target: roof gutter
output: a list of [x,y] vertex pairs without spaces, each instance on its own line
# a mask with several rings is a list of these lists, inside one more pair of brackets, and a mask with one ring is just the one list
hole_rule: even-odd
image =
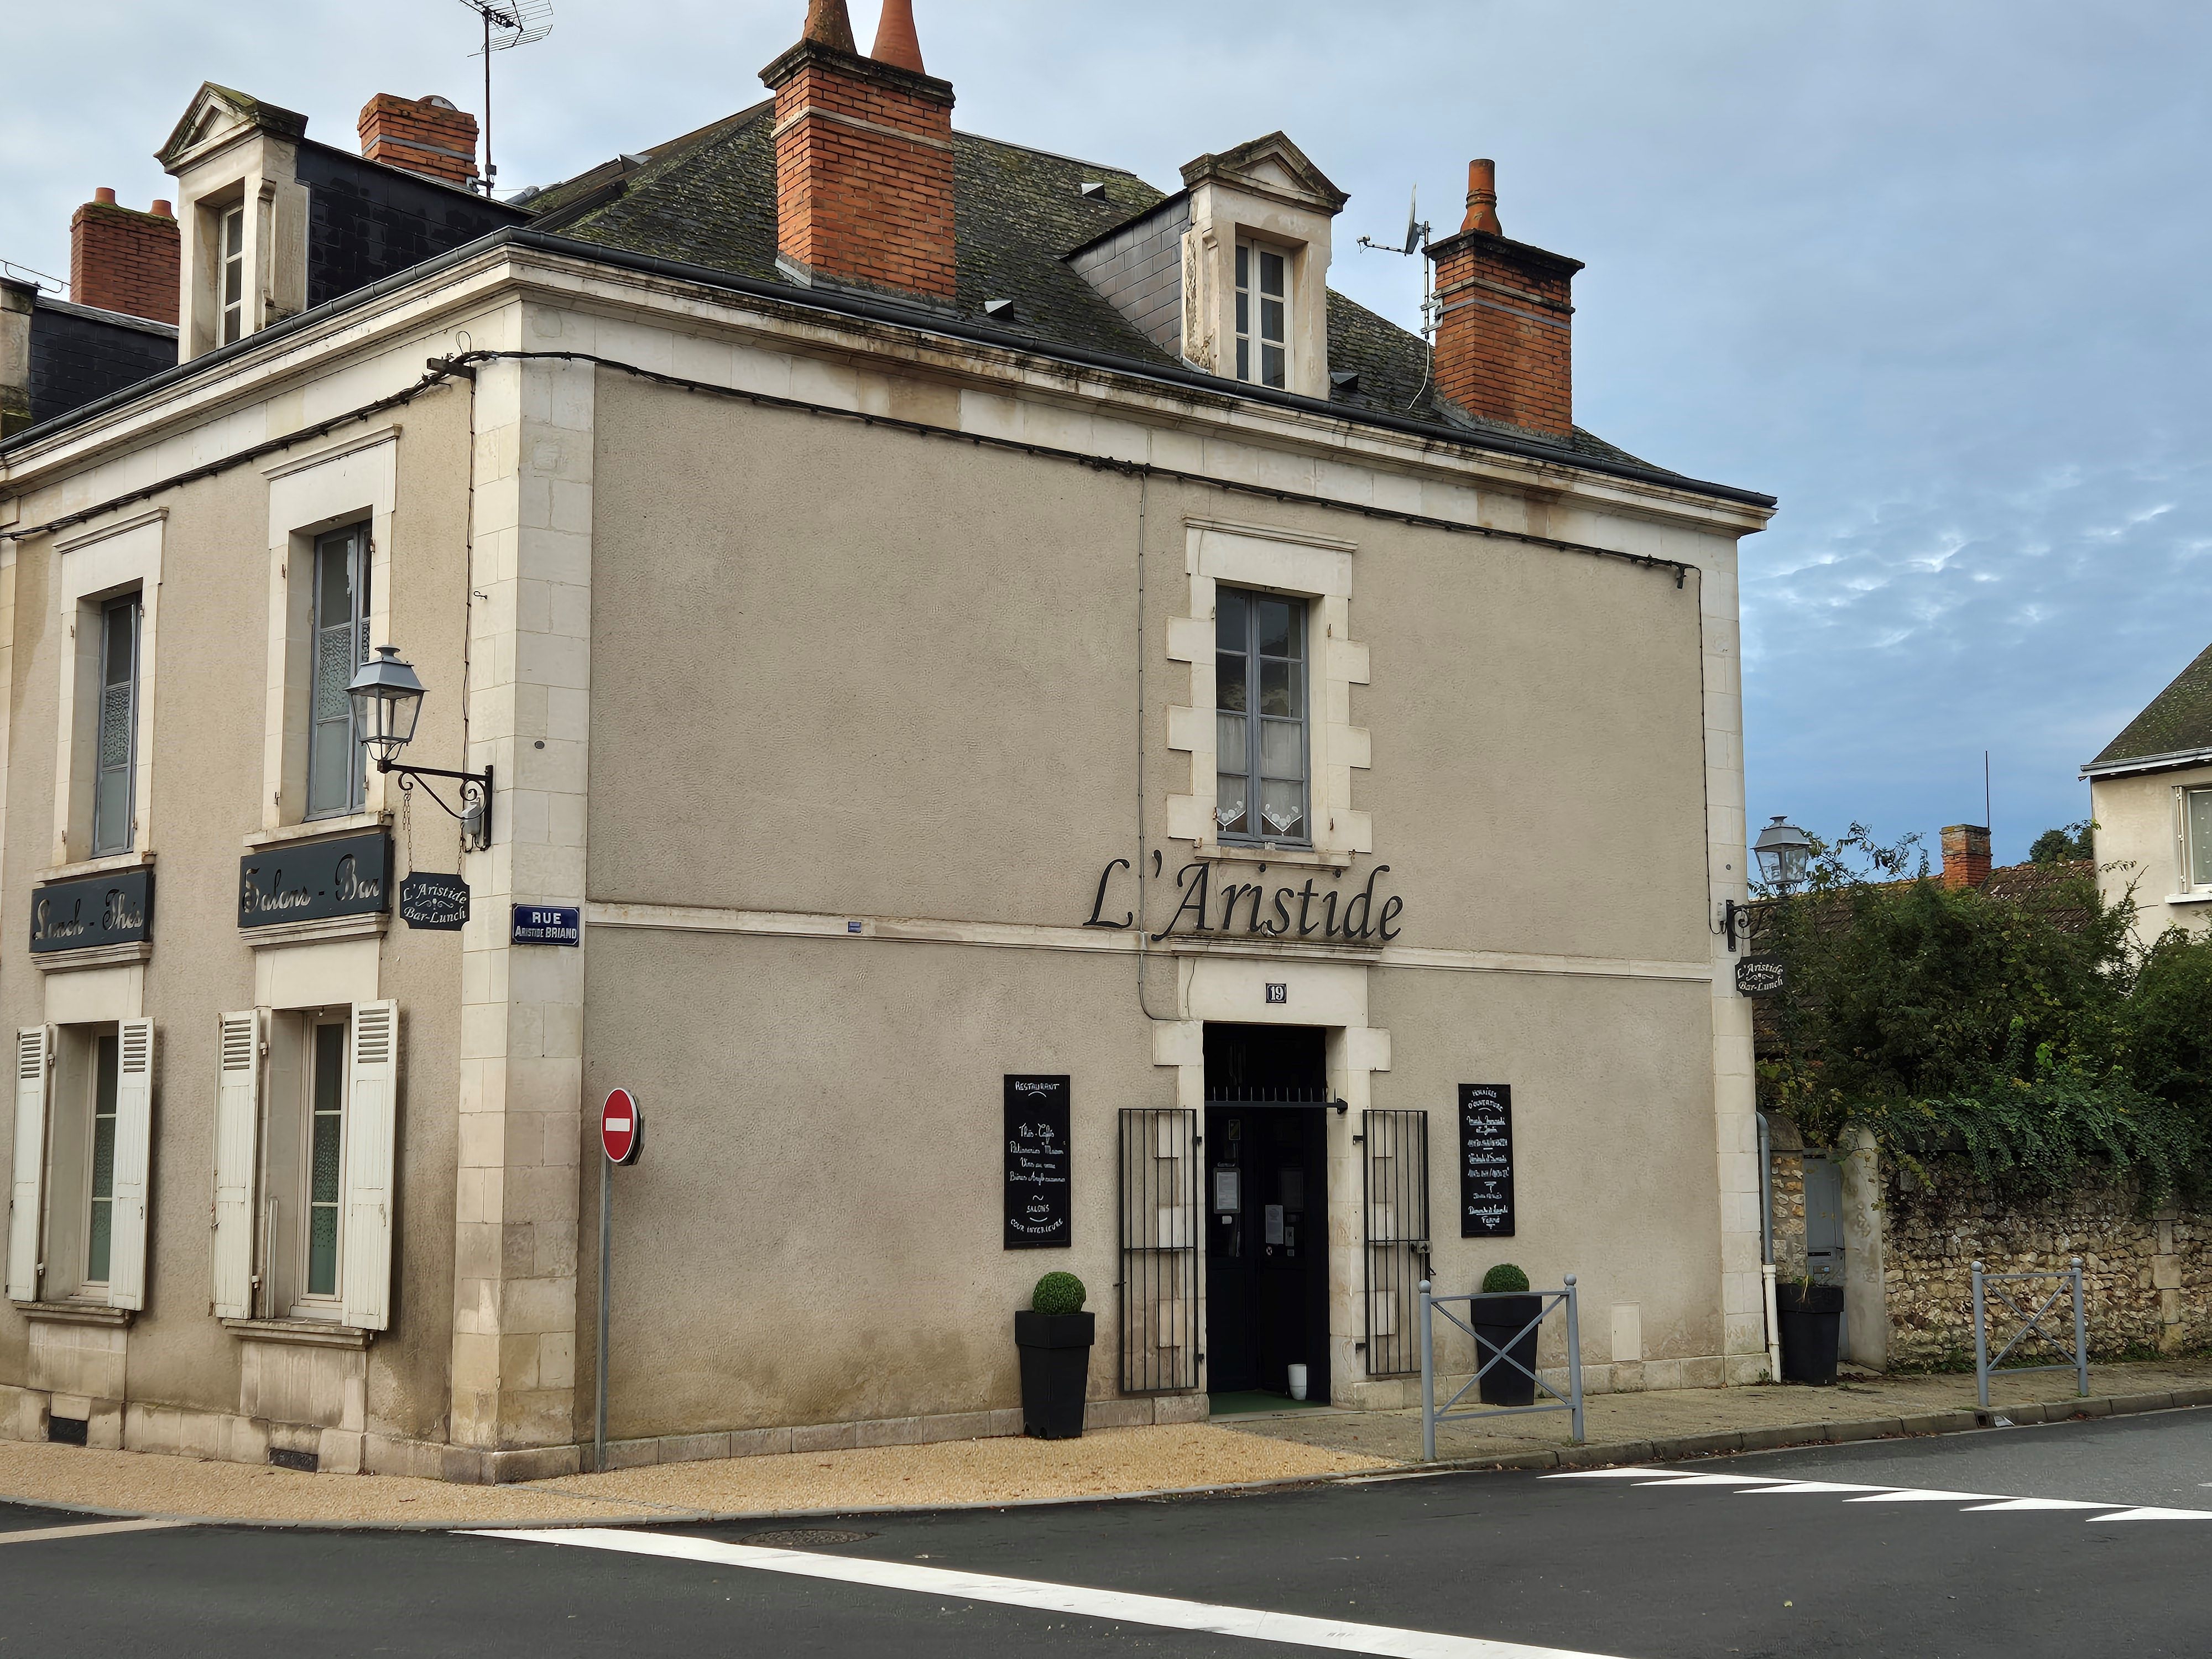
[[2082,765],[2076,775],[2081,780],[2098,780],[2212,763],[2212,747],[2199,748],[2106,762],[2092,762]]
[[113,393],[47,422],[27,428],[0,447],[0,456],[137,398],[173,385],[500,247],[528,248],[681,281],[790,306],[881,323],[1172,386],[1310,414],[1487,453],[1509,455],[1764,508],[1778,505],[1776,496],[1527,442],[1364,410],[1270,388],[1227,381],[1205,373],[1089,350],[851,292],[799,288],[512,225]]

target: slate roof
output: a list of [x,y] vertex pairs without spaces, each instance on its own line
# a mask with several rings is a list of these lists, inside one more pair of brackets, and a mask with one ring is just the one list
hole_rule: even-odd
[[[1031,337],[1047,351],[1056,343],[1166,367],[1175,363],[1066,261],[1068,254],[1164,201],[1166,194],[1129,171],[955,131],[956,309],[980,321],[988,301],[1011,300],[1014,306],[988,317],[994,326]],[[648,150],[614,159],[528,198],[533,228],[644,255],[689,263],[763,281],[779,282],[770,100]],[[1437,424],[1444,434],[1478,439],[1488,434],[1561,448],[1565,459],[1588,457],[1677,477],[1577,428],[1571,446],[1524,429],[1476,420],[1433,400],[1424,340],[1333,290],[1328,295],[1332,377],[1354,377],[1331,388],[1331,400],[1357,410]],[[1085,197],[1085,182],[1103,185],[1103,198]]]
[[2209,647],[2170,684],[2082,770],[2088,775],[2158,757],[2194,755],[2212,750],[2212,647]]

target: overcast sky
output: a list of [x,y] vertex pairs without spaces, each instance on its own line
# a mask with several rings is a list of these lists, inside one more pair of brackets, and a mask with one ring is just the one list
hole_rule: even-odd
[[[1889,836],[1982,817],[1982,750],[1992,751],[1998,859],[2019,858],[2036,830],[2087,814],[2075,769],[2212,638],[2212,419],[2208,396],[2212,9],[2185,0],[1462,0],[1382,6],[1276,0],[916,0],[927,66],[956,83],[962,128],[1130,167],[1165,188],[1188,158],[1281,127],[1352,198],[1339,225],[1334,285],[1408,325],[1418,319],[1415,263],[1358,249],[1357,234],[1397,235],[1413,185],[1440,234],[1457,225],[1468,157],[1495,156],[1507,234],[1577,258],[1577,422],[1656,464],[1780,495],[1775,526],[1743,544],[1750,807],[1828,832],[1860,817]],[[0,109],[0,258],[65,276],[69,213],[102,184],[135,207],[173,191],[150,157],[204,78],[308,113],[312,137],[351,146],[356,112],[374,92],[440,93],[481,112],[474,17],[454,0],[126,0],[119,7],[21,6],[7,29],[15,71]],[[559,0],[551,36],[495,60],[495,136],[502,189],[549,181],[698,126],[763,96],[756,72],[798,36],[805,0]],[[878,0],[852,0],[860,44],[872,40]]]

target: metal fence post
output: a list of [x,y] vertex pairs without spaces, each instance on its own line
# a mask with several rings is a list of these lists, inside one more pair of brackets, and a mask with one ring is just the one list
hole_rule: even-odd
[[1567,1310],[1567,1336],[1571,1406],[1571,1443],[1578,1445],[1584,1443],[1584,1418],[1578,1331],[1578,1302],[1576,1275],[1571,1273],[1565,1276]]
[[1436,1455],[1435,1407],[1433,1383],[1433,1357],[1431,1317],[1431,1282],[1425,1278],[1418,1286],[1421,1373],[1423,1430],[1423,1461],[1434,1461]]
[[2075,1338],[2078,1392],[2081,1397],[2087,1397],[2090,1392],[2087,1346],[2082,1259],[2078,1255],[2071,1258],[2071,1269]]
[[1975,1346],[1978,1403],[1985,1409],[1990,1404],[1984,1289],[1982,1282],[1984,1265],[1977,1259],[1971,1263],[1972,1287],[1972,1306]]

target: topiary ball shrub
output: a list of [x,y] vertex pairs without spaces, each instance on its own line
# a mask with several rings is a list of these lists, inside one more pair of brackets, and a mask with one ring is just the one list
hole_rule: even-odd
[[1502,1263],[1492,1267],[1486,1273],[1481,1282],[1481,1292],[1486,1293],[1524,1293],[1529,1291],[1529,1281],[1524,1271],[1514,1264]]
[[1081,1311],[1086,1298],[1086,1291],[1081,1280],[1072,1273],[1055,1271],[1043,1275],[1036,1285],[1032,1297],[1032,1310],[1038,1314],[1051,1316],[1071,1315]]

